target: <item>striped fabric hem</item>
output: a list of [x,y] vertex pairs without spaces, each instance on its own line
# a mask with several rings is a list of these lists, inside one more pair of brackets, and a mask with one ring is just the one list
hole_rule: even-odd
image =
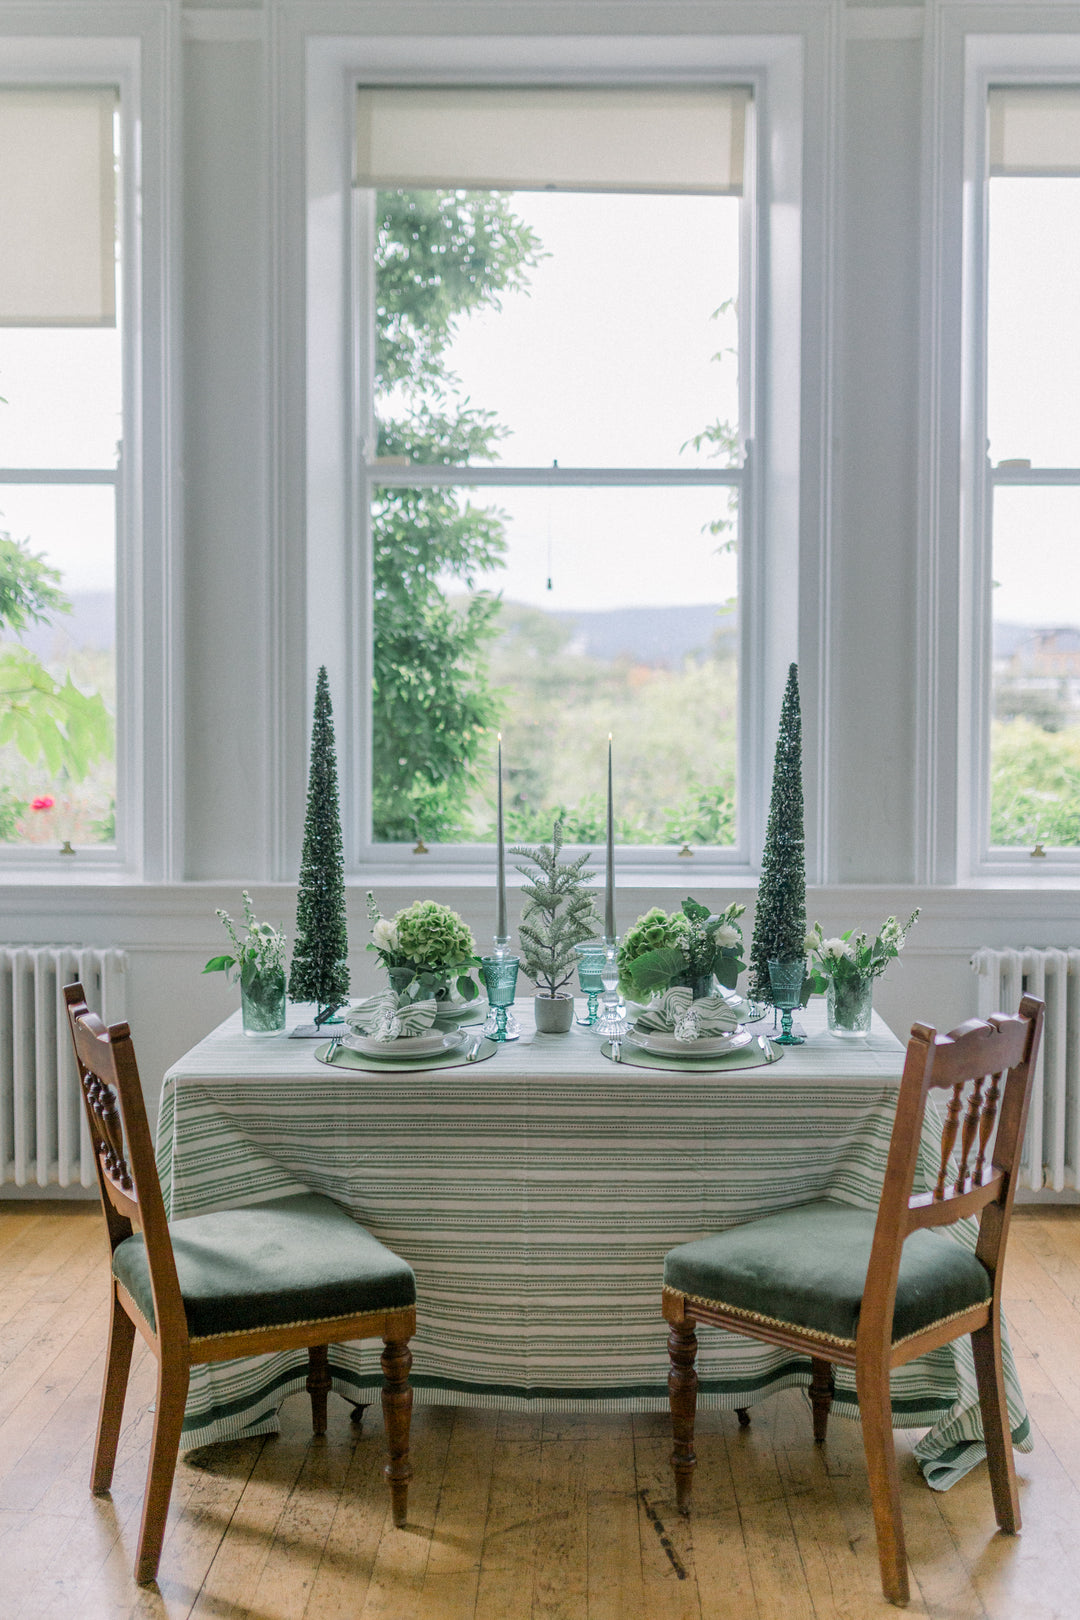
[[[664,1297],[683,1300],[715,1310],[754,1324],[795,1333],[819,1343],[854,1350],[856,1340],[813,1330],[799,1324],[740,1308],[723,1302],[683,1292],[665,1284],[663,1288]],[[945,1316],[934,1320],[914,1331],[891,1341],[894,1349],[933,1329],[946,1325],[969,1314],[976,1305],[971,1305]],[[989,1299],[974,1304],[990,1304]]]

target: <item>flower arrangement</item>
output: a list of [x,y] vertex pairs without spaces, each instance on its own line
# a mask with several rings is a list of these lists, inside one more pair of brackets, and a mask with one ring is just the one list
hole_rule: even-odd
[[221,921],[233,945],[233,953],[213,957],[206,964],[202,972],[224,971],[233,983],[238,978],[245,989],[252,981],[284,974],[286,958],[286,935],[269,923],[261,923],[255,917],[249,892],[242,891],[245,935],[242,939],[233,920],[222,908],[216,908],[216,915]]
[[852,928],[840,936],[826,939],[819,924],[815,922],[805,939],[805,947],[810,959],[811,993],[823,993],[831,982],[839,987],[855,983],[863,984],[883,974],[889,963],[899,955],[908,934],[920,915],[920,908],[916,908],[902,927],[893,916],[888,917],[871,944],[865,931],[857,933]]
[[452,979],[462,1000],[471,1001],[479,996],[479,987],[471,971],[479,965],[473,935],[458,913],[435,901],[418,901],[398,911],[391,920],[382,916],[372,892],[367,893],[367,908],[372,927],[372,940],[366,949],[375,951],[388,973],[392,986],[409,1000],[448,999]]
[[676,985],[687,985],[703,996],[714,977],[726,988],[733,988],[745,966],[742,956],[742,932],[737,920],[746,909],[735,901],[719,914],[711,914],[707,907],[688,896],[677,913],[667,914],[657,907],[640,917],[624,936],[618,955],[620,993],[642,1003]]

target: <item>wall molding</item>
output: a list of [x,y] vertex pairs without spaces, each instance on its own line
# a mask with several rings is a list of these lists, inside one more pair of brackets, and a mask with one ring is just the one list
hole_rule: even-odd
[[210,9],[185,7],[181,13],[181,36],[184,43],[235,43],[265,40],[268,28],[267,15],[261,8],[238,8]]

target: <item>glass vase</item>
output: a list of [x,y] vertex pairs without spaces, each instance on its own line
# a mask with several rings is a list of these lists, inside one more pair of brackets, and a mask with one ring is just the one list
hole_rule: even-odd
[[829,1031],[835,1035],[846,1038],[861,1038],[868,1035],[871,1021],[873,988],[873,978],[830,979],[827,988],[827,1022]]
[[243,1030],[245,1035],[253,1037],[270,1036],[284,1031],[286,1019],[286,977],[284,966],[262,972],[244,970],[241,975],[241,1003]]
[[676,986],[691,988],[694,1000],[702,999],[712,994],[714,989],[714,978],[712,972],[697,975],[690,973],[683,974],[671,982]]

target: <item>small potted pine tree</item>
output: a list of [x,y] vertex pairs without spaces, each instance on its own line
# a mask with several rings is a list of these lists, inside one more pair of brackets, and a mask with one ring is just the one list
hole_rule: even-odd
[[535,870],[519,865],[516,869],[528,880],[523,887],[525,902],[519,933],[519,946],[522,968],[536,988],[535,1009],[537,1031],[544,1033],[567,1033],[573,1022],[573,996],[563,992],[577,968],[576,946],[597,935],[600,925],[591,894],[584,888],[596,875],[584,869],[591,856],[588,850],[574,862],[562,862],[558,859],[563,840],[562,821],[554,822],[552,845],[512,848],[510,854],[525,858]]

